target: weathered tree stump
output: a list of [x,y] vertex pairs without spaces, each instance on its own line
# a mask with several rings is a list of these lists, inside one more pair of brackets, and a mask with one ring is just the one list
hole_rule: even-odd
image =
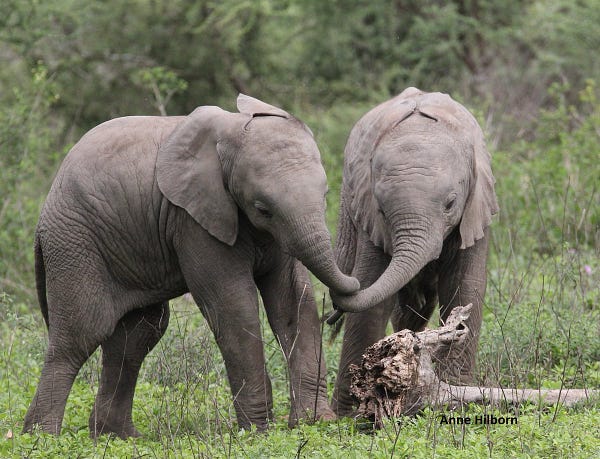
[[561,403],[569,406],[579,401],[598,396],[600,392],[596,390],[576,389],[547,390],[543,389],[516,389],[449,385],[439,380],[436,375],[433,363],[437,357],[445,355],[449,346],[463,346],[469,331],[464,321],[469,317],[472,305],[461,307],[455,307],[444,326],[434,330],[427,329],[418,333],[408,330],[397,332],[375,343],[366,350],[360,366],[352,365],[350,371],[352,376],[351,393],[359,402],[357,416],[370,419],[378,428],[385,417],[395,417],[414,414],[427,405],[436,407],[443,405],[454,407],[470,403],[497,405],[501,403],[518,404],[524,401],[547,404]]

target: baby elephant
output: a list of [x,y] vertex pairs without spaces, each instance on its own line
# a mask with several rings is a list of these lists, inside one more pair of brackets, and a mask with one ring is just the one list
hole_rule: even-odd
[[343,416],[352,412],[348,366],[358,362],[365,348],[384,336],[387,322],[391,315],[395,330],[408,329],[419,331],[426,325],[438,301],[443,322],[455,306],[473,303],[473,311],[468,322],[471,337],[463,355],[448,355],[437,367],[441,378],[455,382],[469,380],[472,374],[481,322],[481,309],[486,286],[486,264],[491,216],[498,211],[489,155],[485,147],[483,133],[473,116],[462,106],[444,94],[423,92],[415,88],[408,88],[398,96],[372,109],[353,128],[345,149],[345,160],[336,249],[337,260],[342,271],[356,277],[365,289],[350,295],[331,290],[337,310],[354,312],[347,317],[339,372],[334,397],[334,411]]
[[190,291],[210,325],[224,358],[239,426],[265,428],[272,417],[271,383],[266,372],[258,310],[257,287],[262,297],[268,319],[289,364],[291,404],[290,425],[307,416],[334,418],[326,397],[325,367],[320,352],[320,326],[306,265],[324,284],[347,295],[359,289],[358,281],[341,273],[335,262],[324,214],[327,184],[318,149],[309,128],[287,112],[242,94],[237,99],[238,113],[231,113],[214,106],[202,106],[186,117],[128,117],[111,120],[91,130],[73,147],[62,164],[43,207],[35,235],[36,280],[40,305],[48,328],[49,342],[39,386],[25,418],[25,432],[38,425],[46,432],[60,433],[66,400],[79,369],[98,346],[102,346],[102,371],[100,385],[89,423],[92,437],[107,432],[123,437],[140,435],[132,422],[132,405],[137,377],[143,360],[164,334],[169,318],[168,300]]

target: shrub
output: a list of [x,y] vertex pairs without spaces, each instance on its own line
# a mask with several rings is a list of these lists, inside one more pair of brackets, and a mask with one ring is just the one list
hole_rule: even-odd
[[51,182],[52,176],[60,157],[58,144],[59,140],[54,133],[61,128],[61,123],[52,117],[50,108],[58,99],[52,79],[43,65],[39,65],[32,71],[31,79],[13,87],[11,94],[0,96],[0,167],[0,288],[14,294],[18,299],[31,301],[34,297],[33,268],[33,235],[42,199]]

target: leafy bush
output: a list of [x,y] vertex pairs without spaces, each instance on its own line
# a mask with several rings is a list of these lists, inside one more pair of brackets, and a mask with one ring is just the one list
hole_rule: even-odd
[[51,111],[52,106],[59,98],[52,80],[44,66],[39,64],[32,72],[31,78],[23,84],[12,86],[12,93],[0,95],[0,288],[15,294],[21,299],[34,299],[33,266],[33,235],[41,203],[50,183],[60,156],[59,138],[55,134],[62,129],[62,120],[53,118]]
[[524,141],[518,142],[508,151],[500,151],[494,154],[495,172],[498,178],[497,191],[501,206],[500,222],[502,238],[498,244],[505,247],[509,244],[525,246],[539,253],[554,254],[562,250],[565,242],[573,248],[587,247],[591,249],[600,244],[600,191],[598,187],[598,156],[600,152],[600,93],[591,79],[587,84],[580,92],[578,105],[569,104],[563,94],[570,89],[568,85],[553,85],[549,91],[554,103],[552,107],[542,111],[537,123],[536,138],[530,142]]
[[517,142],[510,150],[496,152],[493,156],[501,212],[493,230],[491,257],[489,265],[486,318],[480,354],[487,363],[481,366],[483,378],[512,385],[541,384],[548,381],[549,373],[565,370],[564,384],[585,386],[598,384],[598,368],[592,364],[600,359],[600,344],[598,337],[600,318],[600,267],[598,262],[600,235],[600,196],[598,192],[598,156],[600,152],[600,102],[595,84],[591,79],[579,93],[580,103],[576,106],[568,103],[564,93],[572,90],[567,86],[553,85],[549,91],[554,104],[540,113],[535,140]]

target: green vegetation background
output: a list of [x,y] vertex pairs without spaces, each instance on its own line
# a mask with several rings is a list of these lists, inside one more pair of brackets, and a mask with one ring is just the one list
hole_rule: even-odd
[[[20,434],[21,423],[39,376],[46,337],[34,293],[32,237],[39,209],[62,157],[86,130],[112,117],[137,114],[187,114],[199,105],[214,104],[233,111],[238,91],[285,108],[305,121],[316,134],[332,190],[327,219],[334,232],[344,144],[352,125],[370,108],[410,86],[448,93],[471,109],[484,129],[492,156],[501,211],[494,223],[484,321],[479,356],[479,382],[492,385],[562,388],[597,388],[600,384],[600,96],[597,79],[600,72],[600,0],[458,0],[448,2],[400,0],[255,0],[2,0],[0,8],[0,457],[393,457],[484,457],[600,457],[599,405],[591,403],[575,409],[527,407],[509,409],[519,415],[519,427],[485,426],[456,429],[438,425],[439,412],[427,411],[415,419],[402,419],[373,434],[361,433],[361,425],[349,420],[288,430],[284,418],[288,411],[285,366],[267,326],[264,331],[269,366],[274,382],[277,423],[267,436],[236,431],[223,363],[196,307],[178,300],[169,332],[143,368],[133,414],[146,438],[135,441],[89,441],[86,426],[99,376],[97,354],[83,370],[70,397],[62,437]],[[334,381],[340,340],[325,345],[330,381]],[[316,293],[330,307],[323,288],[316,284]],[[482,408],[470,407],[468,413],[482,412]]]

